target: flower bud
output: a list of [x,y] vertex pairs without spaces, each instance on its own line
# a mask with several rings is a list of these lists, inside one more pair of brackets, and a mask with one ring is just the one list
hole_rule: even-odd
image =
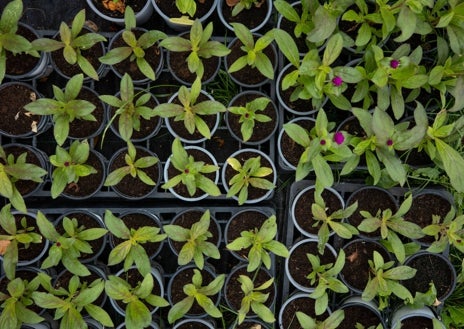
[[400,64],[400,61],[395,59],[392,59],[390,62],[390,67],[394,69],[398,68]]
[[340,145],[344,142],[345,138],[342,132],[335,132],[334,136],[333,137],[334,142],[338,145]]
[[336,87],[338,87],[342,85],[343,81],[343,79],[339,76],[335,76],[332,80],[333,85]]

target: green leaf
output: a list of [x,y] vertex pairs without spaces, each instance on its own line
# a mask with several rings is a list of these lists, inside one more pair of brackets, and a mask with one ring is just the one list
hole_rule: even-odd
[[195,300],[194,297],[188,296],[182,300],[171,307],[168,313],[168,322],[171,324],[175,322],[177,320],[183,317],[191,308]]
[[443,166],[450,180],[451,185],[455,188],[457,192],[464,192],[464,177],[461,173],[461,169],[464,168],[464,160],[462,156],[453,148],[441,140],[436,138],[435,141],[436,147],[439,155],[442,160]]
[[129,239],[131,235],[129,230],[122,220],[115,216],[113,214],[110,210],[106,210],[104,219],[105,225],[109,230],[109,231],[117,237],[121,239]]
[[338,33],[332,36],[331,36],[328,42],[323,54],[322,65],[330,66],[339,56],[343,48],[343,40],[342,35]]
[[144,328],[149,326],[152,320],[150,312],[145,304],[139,300],[133,300],[127,304],[126,308],[126,312],[125,321],[127,328]]
[[85,306],[85,309],[92,318],[96,320],[104,326],[111,327],[115,326],[114,325],[111,318],[107,312],[105,310],[98,306],[91,304]]

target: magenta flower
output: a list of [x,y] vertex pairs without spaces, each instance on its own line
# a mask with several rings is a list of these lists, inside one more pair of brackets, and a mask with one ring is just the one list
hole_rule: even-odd
[[388,147],[389,146],[392,146],[393,144],[393,140],[392,139],[388,139],[386,143]]
[[334,140],[336,144],[340,145],[344,142],[345,138],[342,132],[335,132],[333,139]]
[[338,87],[342,85],[343,81],[343,79],[339,76],[335,76],[332,80],[333,85],[336,87]]
[[394,69],[398,68],[399,64],[400,66],[400,61],[395,59],[392,59],[390,62],[390,67]]
[[326,144],[326,140],[325,139],[321,139],[320,141],[320,145],[322,145],[322,146]]

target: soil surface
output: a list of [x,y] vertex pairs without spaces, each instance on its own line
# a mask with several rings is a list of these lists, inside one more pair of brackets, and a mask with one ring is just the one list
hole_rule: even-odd
[[[297,167],[299,161],[301,156],[305,149],[304,147],[298,144],[290,138],[287,133],[283,132],[283,134],[280,142],[280,146],[283,157],[291,164],[296,167]],[[294,122],[305,129],[309,132],[314,126],[315,122],[311,120],[301,120]]]
[[417,328],[424,329],[432,329],[433,327],[433,323],[431,319],[417,316],[418,317],[411,317],[402,321],[401,324],[401,329],[419,329]]
[[[263,4],[258,7],[254,6],[249,10],[245,9],[241,11],[238,15],[232,16],[233,7],[229,7],[226,3],[223,4],[222,9],[222,14],[226,22],[231,23],[239,22],[245,25],[250,30],[258,26],[265,20],[268,10],[268,3],[269,2],[265,1],[258,2]],[[219,0],[223,2],[226,2],[226,0]]]
[[289,303],[286,306],[282,316],[282,328],[291,329],[303,329],[300,325],[298,320],[296,317],[296,312],[302,312],[314,318],[318,321],[322,321],[328,317],[329,315],[327,311],[322,314],[316,317],[314,312],[315,306],[315,300],[309,297],[305,296],[306,297],[297,298],[293,300]]
[[[23,53],[14,55],[14,54],[6,50],[6,74],[11,75],[19,76],[27,73],[32,71],[38,64],[40,59],[36,57]],[[23,26],[24,25],[19,25],[16,33],[24,37],[31,42],[37,38],[37,37],[30,29]]]
[[343,307],[345,314],[344,320],[341,323],[337,328],[340,329],[351,329],[356,328],[357,323],[362,324],[365,328],[369,328],[372,326],[376,327],[382,323],[379,315],[370,309],[361,305],[349,305],[351,306]]
[[[179,17],[183,15],[177,8],[174,1],[156,0],[156,3],[160,10],[169,17]],[[195,14],[192,18],[200,18],[207,14],[211,7],[214,3],[214,0],[196,0],[197,9]]]

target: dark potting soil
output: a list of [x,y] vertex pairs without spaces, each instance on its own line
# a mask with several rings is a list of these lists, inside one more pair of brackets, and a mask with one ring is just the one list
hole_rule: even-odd
[[[156,188],[159,183],[160,177],[160,169],[158,163],[152,166],[147,168],[143,168],[143,170],[157,185],[153,186],[148,185],[143,182],[137,177],[132,177],[130,174],[125,176],[118,184],[113,187],[125,195],[135,197],[140,197],[148,194]],[[120,152],[112,163],[109,169],[110,173],[119,168],[127,166],[125,159],[126,152]],[[152,156],[143,149],[137,148],[137,155],[136,159],[139,159],[143,157]]]
[[[200,211],[192,210],[183,213],[174,219],[173,225],[178,225],[185,228],[190,229],[194,223],[198,222],[204,213],[204,212]],[[217,246],[219,239],[219,233],[217,225],[213,218],[210,217],[210,223],[208,231],[213,235],[205,241],[207,241],[212,243]],[[173,246],[175,250],[179,253],[186,242],[179,242],[171,240]]]
[[[14,55],[14,54],[6,50],[6,74],[11,75],[22,75],[27,73],[33,70],[38,63],[40,59],[31,55],[23,53],[18,54]],[[24,37],[31,42],[37,38],[35,34],[27,28],[21,25],[19,25],[16,33]]]
[[[441,218],[440,222],[442,222],[444,218],[451,208],[450,202],[443,197],[437,194],[429,193],[419,195],[413,199],[412,205],[408,213],[404,216],[405,220],[412,222],[418,225],[422,228],[433,223],[433,216],[438,216]],[[432,236],[426,236],[418,240],[421,242],[426,243],[431,243],[435,241],[435,238]]]
[[268,5],[267,1],[263,0],[259,2],[261,6],[253,6],[249,10],[245,9],[241,11],[238,15],[232,17],[232,11],[233,7],[229,7],[225,2],[227,0],[219,0],[225,3],[222,5],[222,13],[224,18],[226,22],[230,23],[234,23],[236,22],[244,24],[250,30],[258,26],[265,20],[268,10]]
[[[144,139],[154,132],[152,131],[158,130],[163,118],[156,116],[150,118],[150,120],[147,120],[140,116],[139,118],[140,122],[140,126],[138,130],[133,129],[131,139]],[[151,97],[148,102],[144,105],[152,109],[157,105],[155,98]],[[119,131],[119,121],[123,117],[119,116],[113,121],[112,126],[115,130],[115,131]],[[117,109],[111,106],[111,118],[116,114]],[[137,88],[133,91],[137,94],[142,92],[142,89]],[[138,98],[134,99],[134,102],[136,102]]]
[[[201,189],[197,188],[193,196],[190,195],[188,191],[186,186],[180,183],[172,188],[176,193],[180,195],[188,198],[193,197],[195,198],[203,195],[207,192],[202,191]],[[202,161],[206,164],[213,165],[212,161],[207,154],[199,150],[195,149],[186,149],[187,153],[193,156],[196,162]],[[168,177],[171,178],[181,173],[171,164],[168,169]],[[211,172],[213,173],[208,173],[203,175],[215,182],[216,172]]]
[[[186,297],[185,293],[183,291],[183,287],[187,284],[192,283],[192,278],[194,274],[194,268],[186,268],[179,272],[172,278],[171,291],[170,290],[172,306]],[[203,270],[199,270],[201,273],[203,281],[202,282],[202,286],[205,287],[215,279],[212,274],[204,269]],[[195,315],[204,314],[205,312],[202,307],[200,307],[196,301],[195,301],[187,314]],[[214,303],[217,299],[219,295],[208,296]]]
[[[258,230],[266,220],[268,217],[262,213],[254,210],[250,210],[248,211],[244,211],[239,213],[229,220],[230,221],[227,232],[227,239],[226,243],[230,243],[237,238],[241,236],[241,232]],[[241,257],[246,258],[249,252],[250,248],[246,248],[235,252],[241,256]]]
[[411,317],[402,321],[401,322],[401,329],[432,329],[433,327],[433,323],[432,319],[427,318],[418,316],[416,317]]
[[[126,72],[130,75],[133,80],[142,80],[147,78],[139,69],[136,63],[136,60],[131,60],[131,56],[119,63],[112,65],[118,71],[122,77]],[[144,58],[155,72],[159,66],[162,59],[161,56],[161,49],[159,48],[157,42],[154,45],[144,50],[145,54]],[[121,47],[127,47],[126,43],[122,37],[122,33],[113,42],[110,50]],[[138,40],[144,32],[143,30],[135,29],[132,30]]]
[[[69,219],[73,219],[73,218],[77,219],[78,225],[79,228],[83,228],[84,230],[92,228],[103,228],[98,221],[90,215],[86,213],[82,212],[75,212],[66,215]],[[96,253],[100,251],[104,242],[105,242],[104,237],[91,241],[87,241],[90,245],[92,249],[93,253],[88,254],[86,253],[81,253],[80,260],[84,261],[91,258],[95,256],[95,252]],[[56,227],[59,234],[64,234],[65,232],[62,220]]]
[[441,300],[448,295],[451,289],[453,289],[454,280],[453,273],[448,263],[438,256],[432,254],[428,255],[419,255],[405,264],[413,268],[417,269],[416,275],[411,279],[404,281],[403,284],[414,296],[416,291],[424,293],[428,291],[430,287],[430,283],[433,282],[437,291],[437,299]]
[[95,117],[96,121],[80,120],[76,119],[72,122],[70,124],[69,136],[73,138],[85,138],[94,134],[95,134],[102,125],[105,119],[105,113],[104,108],[101,102],[96,94],[91,91],[86,89],[82,89],[78,96],[78,99],[86,100],[95,105],[96,106],[92,114]]
[[[39,159],[33,151],[27,148],[19,146],[11,146],[4,149],[7,157],[11,153],[14,157],[16,161],[19,156],[24,153],[27,153],[26,159],[26,163],[33,164],[46,170],[46,168],[43,168],[41,163]],[[40,183],[29,180],[17,180],[14,185],[21,195],[25,195],[35,190]],[[0,159],[0,164],[5,164],[4,160]],[[46,178],[46,174],[43,178],[44,179]]]
[[[57,67],[64,75],[68,77],[72,77],[77,74],[83,73],[81,69],[77,63],[73,64],[69,64],[65,59],[63,53],[63,49],[59,49],[59,50],[51,52],[51,57],[53,61]],[[103,56],[103,47],[102,43],[97,43],[88,49],[80,51],[82,56],[86,58],[90,63],[94,69],[98,72],[98,68],[102,65],[99,61],[99,57]],[[80,34],[81,35],[93,32],[92,31],[85,29],[84,28]],[[60,36],[58,34],[54,39],[60,41]]]
[[336,259],[332,252],[326,247],[323,254],[319,254],[317,246],[317,242],[308,242],[298,246],[291,254],[288,260],[288,267],[291,275],[296,282],[303,286],[308,287],[313,287],[317,286],[318,282],[316,281],[314,285],[310,285],[310,280],[306,277],[311,273],[312,269],[311,264],[306,254],[310,254],[320,257],[320,264],[325,264],[334,263]]
[[387,251],[382,246],[377,243],[363,240],[351,243],[343,248],[345,255],[345,265],[342,270],[341,274],[345,282],[354,288],[362,291],[366,286],[370,276],[370,267],[368,261],[373,259],[373,252],[375,251],[379,252],[385,261],[389,261],[391,257]]
[[[354,226],[358,227],[364,218],[360,213],[360,211],[368,211],[371,215],[375,216],[379,209],[382,210],[391,209],[394,214],[398,208],[395,202],[391,198],[390,194],[383,190],[375,188],[367,188],[355,192],[350,196],[350,200],[346,206],[348,207],[353,204],[357,201],[358,205],[357,209],[348,219],[349,223]],[[371,237],[376,237],[380,236],[380,231],[379,229],[371,233],[361,232],[363,235]]]
[[[301,156],[305,149],[300,145],[291,139],[287,133],[283,132],[283,134],[280,143],[280,147],[284,158],[291,164],[296,167],[297,167],[299,161]],[[316,122],[309,120],[301,120],[294,122],[305,129],[309,132],[314,126]]]
[[[57,289],[63,288],[69,292],[69,285],[70,281],[74,275],[74,274],[65,269],[57,278],[54,284],[54,288]],[[87,276],[79,277],[81,285],[85,285],[88,286],[96,280],[101,279],[104,281],[104,278],[103,278],[90,268],[88,268],[91,274]],[[105,299],[105,294],[102,292],[98,297],[92,304],[99,306],[103,306]]]
[[[231,74],[235,79],[245,84],[252,85],[258,84],[268,79],[256,68],[245,66],[244,68]],[[244,45],[238,38],[230,48],[231,50],[230,54],[226,58],[227,64],[229,68],[238,58],[248,55],[240,48]],[[263,52],[271,61],[273,67],[275,67],[276,54],[271,45],[270,45],[264,49]],[[257,36],[254,36],[255,43],[258,38]]]
[[101,162],[99,157],[94,153],[90,152],[86,164],[94,168],[97,172],[84,177],[80,177],[77,183],[72,183],[68,184],[63,193],[71,196],[78,197],[85,197],[91,195],[99,189],[102,182],[104,178],[104,164]]
[[[173,118],[169,118],[169,123],[172,129],[178,136],[188,140],[196,140],[204,138],[196,128],[194,134],[190,134],[186,128],[183,120],[177,121]],[[203,119],[210,130],[211,131],[215,125],[217,121],[217,115],[215,114],[213,115],[201,115],[202,120]],[[202,102],[211,100],[205,95],[201,93],[200,94],[195,104],[198,104]],[[181,105],[181,104],[178,98],[175,98],[172,103],[176,104]]]
[[307,296],[303,296],[305,297],[297,298],[288,303],[283,311],[281,327],[288,329],[303,329],[298,320],[296,316],[296,312],[302,312],[310,316],[318,321],[322,321],[326,319],[329,315],[326,310],[322,315],[315,316],[315,300]]
[[194,321],[190,322],[183,323],[180,325],[176,327],[179,329],[209,329],[210,327],[203,323],[199,322],[192,322]]
[[[241,302],[245,295],[241,289],[241,284],[238,280],[241,274],[249,277],[253,281],[254,286],[257,287],[268,281],[271,277],[267,272],[262,269],[258,270],[256,277],[254,277],[254,273],[248,273],[246,265],[239,269],[232,274],[231,275],[226,287],[225,288],[225,298],[227,298],[232,308],[236,311],[240,310]],[[264,304],[268,307],[271,306],[275,298],[275,281],[274,284],[264,290],[259,292],[270,295]]]
[[360,305],[351,305],[343,308],[345,316],[341,324],[336,328],[341,329],[351,329],[356,328],[357,323],[362,324],[364,328],[369,328],[372,326],[376,327],[382,323],[380,318],[378,314],[377,314],[372,310],[364,306]]
[[33,132],[36,127],[40,128],[39,123],[46,118],[40,116],[31,114],[24,109],[24,106],[40,97],[34,90],[22,84],[12,84],[14,85],[3,86],[0,90],[0,118],[2,118],[0,122],[0,130],[1,130],[11,135],[21,135]]
[[[169,54],[169,61],[170,67],[174,75],[180,79],[190,84],[194,82],[197,76],[196,73],[191,73],[188,67],[187,62],[187,58],[190,54],[190,52],[175,52],[171,51]],[[219,57],[213,56],[209,58],[201,58],[204,68],[204,73],[201,80],[206,81],[208,80],[216,74],[220,59]],[[188,40],[189,34],[182,36]]]
[[275,87],[280,88],[280,93],[282,101],[290,108],[294,111],[298,113],[302,113],[310,111],[315,111],[319,109],[313,105],[311,100],[299,99],[297,99],[293,101],[291,101],[291,96],[295,89],[295,87],[291,87],[285,90],[281,90],[282,86],[280,85]]
[[[174,1],[156,0],[156,3],[161,11],[169,17],[180,17],[183,15],[177,8]],[[193,18],[200,18],[208,13],[208,12],[215,1],[213,0],[198,0],[194,2],[197,4],[197,9]]]
[[[45,246],[45,238],[43,238],[41,243],[30,243],[27,249],[24,244],[18,242],[18,261],[28,261],[33,259],[39,256],[43,250]],[[34,228],[27,232],[32,232],[36,233],[40,235],[40,231],[36,223],[36,219],[28,215],[18,214],[14,215],[17,231],[23,230],[21,223],[22,218],[26,218],[26,228]],[[0,235],[11,235],[5,231],[1,226],[0,228]]]
[[[271,121],[267,122],[259,122],[255,120],[255,124],[253,130],[253,132],[248,142],[258,142],[263,140],[273,133],[277,124],[277,113],[272,102],[270,102],[263,111],[256,112],[265,115],[271,118]],[[242,139],[241,127],[242,123],[240,122],[241,116],[228,112],[227,117],[228,123],[230,128],[235,135],[241,139]],[[251,102],[255,99],[264,96],[257,94],[243,94],[230,105],[233,106],[238,106],[245,107],[247,103]]]
[[[143,213],[134,212],[134,213],[125,214],[123,217],[119,217],[125,224],[128,228],[136,230],[142,227],[148,226],[153,227],[158,227],[157,223],[150,217]],[[150,257],[155,254],[159,249],[161,242],[147,242],[142,244],[142,245],[146,252],[149,258]],[[125,240],[118,238],[111,234],[110,237],[113,241],[114,246],[116,246],[125,241]]]
[[[269,190],[257,188],[250,185],[248,187],[248,200],[254,200],[263,197]],[[252,152],[242,152],[234,157],[243,165],[245,161],[251,158],[254,158],[261,155]],[[227,165],[225,173],[225,181],[228,183],[238,172],[229,165]],[[261,157],[261,161],[260,162],[262,167],[272,168],[270,163],[266,158]],[[273,175],[277,175],[274,172],[265,177],[261,177],[271,182],[273,181]]]
[[[314,227],[315,222],[312,215],[311,208],[313,203],[315,203],[314,196],[314,189],[311,189],[304,192],[296,202],[294,215],[297,222],[300,227],[307,232],[318,235],[317,234],[319,230],[319,226]],[[324,190],[322,193],[322,197],[325,203],[327,210],[327,214],[331,214],[336,211],[342,208],[342,204],[339,198],[333,193],[329,190]]]

